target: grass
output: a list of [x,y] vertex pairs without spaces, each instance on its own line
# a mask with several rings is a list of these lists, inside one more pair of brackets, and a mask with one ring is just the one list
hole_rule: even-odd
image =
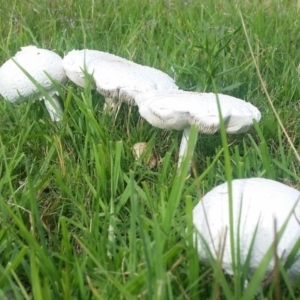
[[[180,132],[167,132],[153,128],[139,117],[136,108],[129,108],[123,105],[116,120],[101,111],[105,100],[94,91],[79,88],[69,82],[63,89],[64,116],[60,127],[52,123],[43,104],[30,102],[15,106],[3,100],[0,104],[0,298],[15,299],[246,299],[251,299],[259,287],[263,266],[259,270],[244,293],[238,276],[231,280],[223,276],[218,263],[212,263],[212,268],[199,263],[196,251],[191,245],[192,220],[191,211],[202,195],[228,178],[263,177],[272,178],[299,188],[299,163],[270,106],[263,87],[263,83],[293,144],[299,152],[299,113],[300,85],[297,68],[300,61],[299,2],[286,0],[250,1],[234,1],[159,0],[147,1],[114,0],[110,1],[15,0],[0,6],[0,62],[2,63],[24,46],[30,44],[54,50],[61,55],[73,49],[89,48],[107,51],[162,70],[174,77],[181,88],[196,91],[214,91],[214,84],[219,91],[248,100],[260,109],[263,117],[261,122],[246,134],[228,137],[228,143],[219,135],[199,137],[194,158],[195,177],[185,180],[183,170],[177,177],[176,170]],[[152,170],[134,160],[131,148],[135,142],[150,141],[162,159],[161,167]],[[281,290],[273,283],[263,291],[267,299],[299,299],[299,291],[283,280]],[[259,77],[246,37],[245,30],[263,81]],[[245,24],[244,31],[241,16]]]

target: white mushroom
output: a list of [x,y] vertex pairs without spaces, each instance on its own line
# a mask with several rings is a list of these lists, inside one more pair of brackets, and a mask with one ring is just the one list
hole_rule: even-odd
[[[247,256],[250,255],[249,270],[251,276],[259,266],[270,247],[276,247],[276,252],[283,265],[291,253],[293,248],[300,239],[300,192],[295,189],[281,183],[272,180],[260,178],[251,178],[247,179],[232,180],[232,206],[233,228],[230,228],[228,183],[224,183],[214,188],[203,197],[193,210],[193,222],[196,230],[195,241],[200,260],[209,262],[211,256],[220,261],[224,272],[233,275],[230,230],[233,230],[235,257],[235,262],[239,258],[242,265],[246,264]],[[295,253],[295,261],[287,270],[288,277],[292,283],[300,274],[300,251],[298,246]],[[275,253],[266,270],[264,280],[270,279],[275,266]],[[275,227],[279,231],[284,228],[283,235],[275,237]]]
[[84,87],[84,69],[89,74],[93,76],[94,83],[98,92],[104,96],[107,104],[113,107],[120,101],[133,105],[135,104],[134,97],[141,92],[151,90],[158,90],[162,89],[167,90],[178,89],[172,78],[163,72],[154,68],[141,65],[112,54],[105,52],[94,50],[84,49],[86,50],[74,50],[69,52],[63,59],[63,63],[67,76],[75,83],[80,86]]
[[[201,133],[212,134],[220,129],[220,122],[217,104],[217,96],[213,93],[206,93],[188,92],[180,90],[174,90],[168,91],[163,90],[159,91],[150,91],[138,94],[134,99],[139,108],[139,112],[141,116],[154,126],[163,129],[169,129],[184,130],[179,152],[179,158],[178,167],[180,167],[183,158],[186,154],[190,128],[191,125],[196,125]],[[243,100],[238,99],[228,95],[218,94],[218,98],[220,103],[223,121],[224,121],[227,133],[234,134],[246,132],[253,125],[253,119],[259,121],[261,117],[259,110],[251,104]]]
[[[53,121],[59,121],[62,110],[61,105],[57,97],[57,92],[50,78],[60,83],[66,82],[67,78],[64,70],[62,66],[62,58],[57,54],[51,51],[44,49],[40,49],[35,46],[27,46],[22,48],[15,56],[4,63],[0,68],[0,94],[7,100],[13,103],[18,103],[29,100],[28,98],[44,100],[47,109]],[[45,98],[30,76],[43,88],[50,97],[51,101]],[[26,72],[30,75],[29,77]]]
[[132,148],[132,153],[136,160],[141,160],[139,159],[143,158],[143,162],[147,164],[148,165],[150,169],[152,169],[156,167],[158,163],[158,159],[154,156],[153,152],[148,149],[148,144],[145,142],[139,142],[135,144],[134,144]]
[[[91,76],[93,75],[88,72],[87,68],[91,62],[100,58],[103,56],[102,52],[94,50],[86,50],[73,50],[66,54],[62,60],[62,64],[68,78],[77,85],[84,88],[86,85],[85,72]],[[91,83],[91,88],[93,89],[96,87],[93,80]]]

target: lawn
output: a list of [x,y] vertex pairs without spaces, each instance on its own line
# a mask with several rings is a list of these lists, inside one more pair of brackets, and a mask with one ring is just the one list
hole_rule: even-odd
[[[295,0],[242,1],[208,0],[27,0],[3,1],[0,6],[0,64],[4,63],[23,46],[32,45],[52,50],[62,56],[71,50],[87,48],[105,51],[160,69],[173,77],[180,88],[192,91],[216,91],[247,100],[259,108],[262,113],[262,121],[247,133],[235,136],[220,134],[199,136],[194,155],[193,176],[186,178],[187,159],[178,175],[176,171],[181,132],[156,129],[140,118],[136,107],[122,106],[117,117],[103,112],[104,98],[94,90],[80,88],[69,82],[61,88],[60,94],[64,109],[63,119],[60,125],[52,123],[42,102],[27,102],[16,106],[2,99],[0,104],[0,299],[214,299],[246,300],[253,298],[260,285],[260,273],[251,280],[245,291],[239,273],[232,278],[223,275],[218,263],[201,264],[192,243],[192,210],[203,194],[230,178],[264,177],[277,180],[300,189],[299,147],[300,137],[300,86],[298,66],[300,62],[300,2]],[[283,279],[280,287],[275,281],[262,291],[267,299],[299,299],[300,292],[289,284],[283,271]],[[158,166],[151,170],[143,160],[135,161],[131,147],[138,142],[148,142],[159,162]]]

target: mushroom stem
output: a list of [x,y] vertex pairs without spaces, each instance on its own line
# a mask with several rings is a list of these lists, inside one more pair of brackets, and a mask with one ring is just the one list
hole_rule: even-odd
[[[187,154],[188,146],[190,131],[191,127],[188,127],[184,129],[180,146],[179,152],[178,167],[178,171],[180,168],[183,160]],[[192,146],[190,156],[187,174],[189,175],[191,173],[192,155],[194,151],[195,145],[197,140],[197,136],[195,139],[194,145]]]
[[117,101],[113,98],[105,98],[104,109],[106,111],[110,111],[115,110],[115,108],[118,103],[118,101]]
[[110,114],[111,115],[115,115],[115,121],[117,117],[121,106],[121,102],[116,98],[105,98],[105,102],[103,107],[104,111],[105,112]]
[[57,122],[61,120],[61,115],[62,117],[63,111],[61,105],[58,99],[57,95],[51,95],[51,103],[49,100],[45,99],[44,98],[44,102],[50,116],[51,120]]

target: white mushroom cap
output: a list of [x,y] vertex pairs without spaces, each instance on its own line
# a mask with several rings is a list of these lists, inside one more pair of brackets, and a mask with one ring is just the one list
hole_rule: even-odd
[[72,81],[81,86],[84,86],[84,74],[82,70],[84,69],[84,61],[88,73],[93,76],[97,90],[107,98],[116,98],[134,105],[134,98],[137,93],[149,90],[158,89],[163,89],[167,90],[172,89],[178,89],[172,78],[163,72],[154,68],[141,65],[112,54],[100,51],[84,49],[86,50],[74,50],[70,52],[64,57],[63,62],[67,75]]
[[106,97],[117,98],[123,102],[127,102],[131,104],[135,104],[134,97],[141,92],[152,90],[177,90],[178,88],[175,84],[173,79],[161,71],[151,67],[140,65],[130,61],[114,56],[115,59],[99,61],[100,60],[95,61],[90,65],[94,70],[94,78],[98,91]]
[[[212,93],[204,93],[190,92],[179,90],[152,90],[135,95],[135,101],[139,108],[139,112],[141,116],[154,126],[163,129],[169,129],[184,130],[179,152],[178,169],[180,166],[183,158],[187,152],[190,126],[195,124],[202,133],[212,134],[220,129],[220,121],[216,94]],[[219,103],[221,108],[222,118],[225,124],[226,133],[242,133],[247,131],[253,124],[253,119],[260,120],[261,114],[257,108],[251,104],[247,102],[228,95],[218,94]],[[187,169],[189,174],[191,167],[191,161]]]
[[[220,123],[216,95],[213,93],[201,93],[178,90],[167,91],[163,90],[157,91],[150,91],[142,93],[136,96],[135,100],[139,108],[140,115],[144,118],[151,124],[156,127],[163,129],[170,129],[183,130],[192,125],[197,125],[200,132],[212,134],[220,129]],[[243,100],[230,96],[222,94],[218,94],[218,98],[220,103],[222,115],[228,133],[240,133],[245,132],[253,125],[253,119],[260,120],[261,114],[257,108],[251,104]]]
[[[233,180],[232,185],[233,195],[232,199],[235,248],[235,256],[238,248],[240,252],[240,258],[241,264],[245,263],[247,258],[248,252],[251,251],[250,270],[252,274],[260,264],[269,247],[274,243],[274,224],[275,220],[278,232],[288,219],[287,225],[281,238],[278,238],[277,253],[278,257],[284,263],[291,252],[295,244],[300,238],[300,192],[295,189],[278,182],[272,180],[260,178],[250,178],[246,179]],[[230,228],[228,189],[228,183],[223,183],[213,189],[204,196],[196,206],[193,211],[193,222],[197,232],[195,235],[197,242],[197,247],[200,259],[209,262],[207,247],[215,259],[220,259],[223,268],[228,274],[233,274],[230,241]],[[300,273],[300,250],[298,250],[296,261],[287,271],[290,280],[293,281]],[[272,259],[267,269],[266,277],[270,275],[274,267],[274,259]],[[252,241],[254,241],[252,251],[250,250]]]
[[[88,69],[89,64],[93,61],[102,58],[104,52],[93,50],[85,49],[87,50],[73,50],[67,53],[63,58],[62,63],[68,78],[77,85],[81,87],[85,87],[85,77],[84,72],[85,66],[87,71],[91,76],[94,71],[89,72]],[[92,87],[95,88],[94,84]]]
[[49,95],[53,95],[57,93],[54,86],[49,78],[45,73],[46,71],[50,77],[60,83],[66,82],[67,78],[63,69],[61,56],[49,50],[44,49],[40,49],[35,46],[27,46],[22,48],[12,59],[10,59],[3,64],[0,69],[0,94],[7,100],[13,103],[17,103],[25,101],[30,97],[42,100],[44,97],[34,83],[32,82],[15,62],[16,62],[23,68],[46,90]]

